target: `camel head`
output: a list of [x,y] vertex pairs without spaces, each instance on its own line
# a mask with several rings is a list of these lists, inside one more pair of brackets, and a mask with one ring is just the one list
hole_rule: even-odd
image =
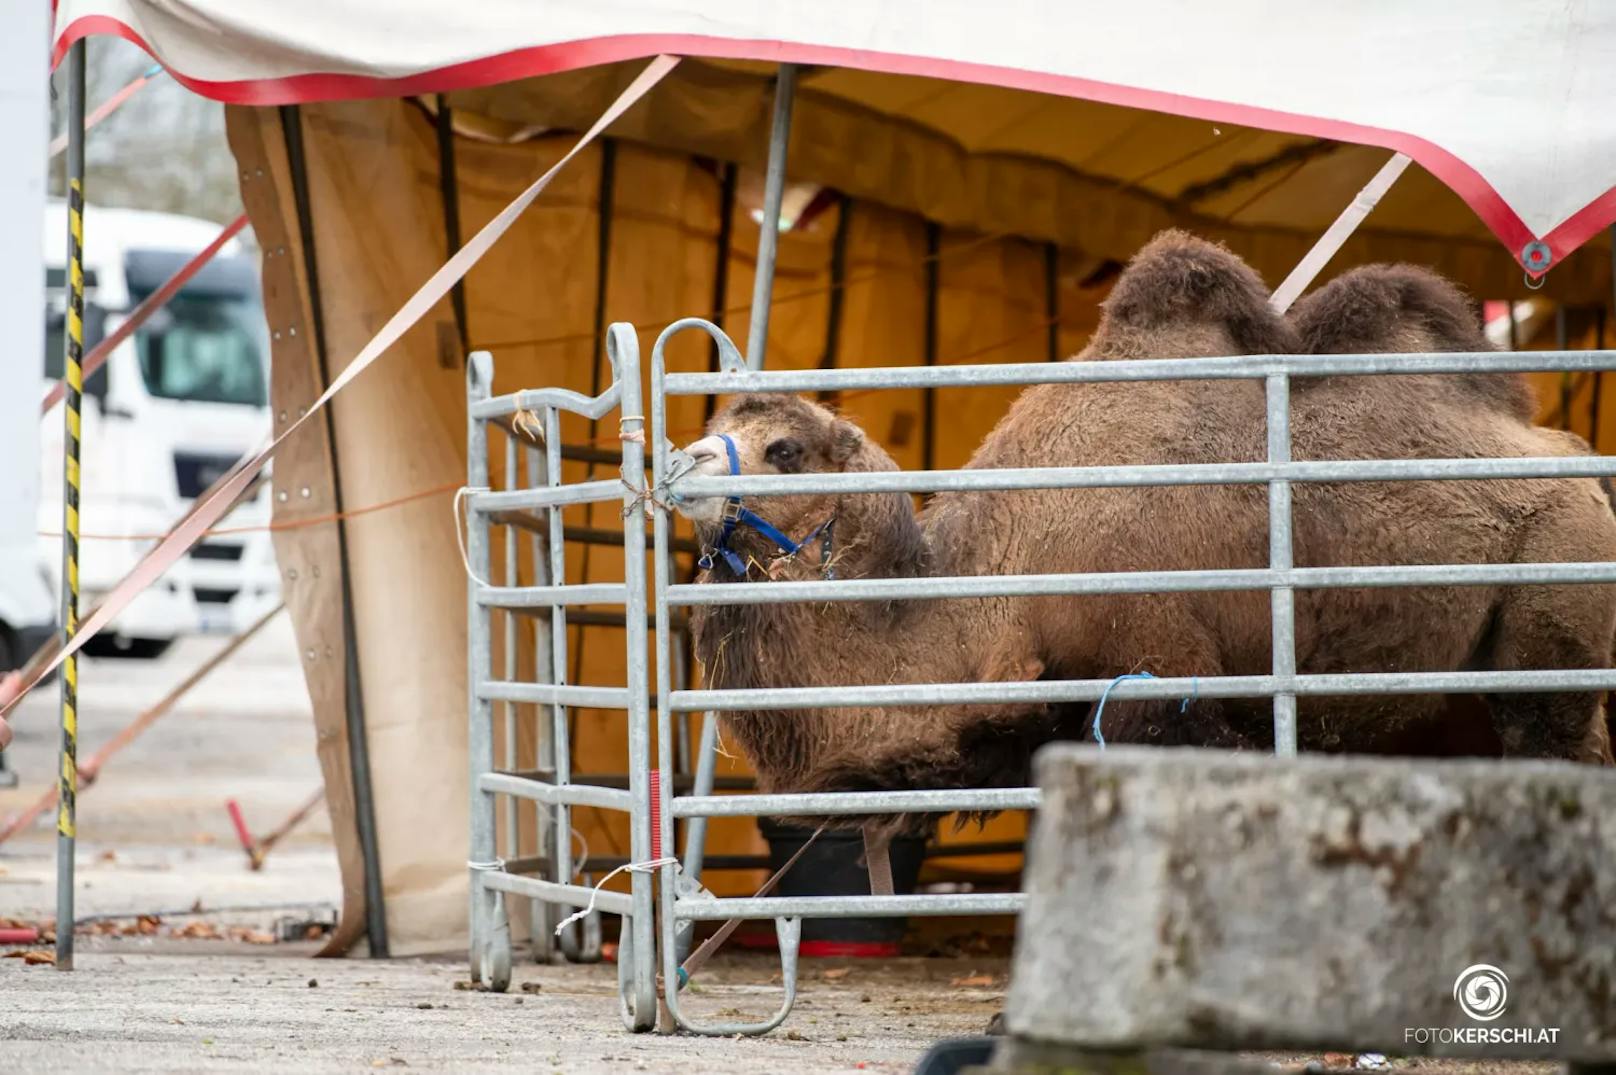
[[1254,354],[1293,353],[1297,350],[1293,330],[1269,305],[1269,293],[1260,276],[1227,248],[1175,229],[1159,233],[1130,260],[1102,305],[1104,311],[1092,341],[1081,357],[1098,360],[1145,358],[1179,358]]
[[[743,395],[720,410],[709,423],[706,435],[683,449],[695,473],[720,477],[734,472],[751,475],[897,470],[889,455],[866,437],[861,429],[824,407],[790,394]],[[864,530],[884,530],[913,516],[904,494],[870,497],[807,494],[748,498],[738,507],[726,498],[685,498],[676,503],[679,511],[697,524],[698,537],[706,548],[728,544],[744,560],[768,563],[788,550],[766,532],[769,527],[791,542],[818,545],[827,523],[833,520],[836,546]],[[881,512],[871,502],[892,499],[903,508],[900,518],[888,519],[892,506]],[[742,507],[746,514],[724,543],[726,512],[735,516]]]

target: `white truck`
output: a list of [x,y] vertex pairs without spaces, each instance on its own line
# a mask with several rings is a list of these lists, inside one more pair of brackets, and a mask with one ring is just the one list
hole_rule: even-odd
[[[269,435],[267,340],[255,263],[233,239],[157,313],[112,352],[103,368],[86,381],[82,420],[80,605],[86,609],[119,580],[212,482]],[[279,582],[268,532],[253,528],[269,521],[269,491],[263,486],[221,523],[221,529],[250,528],[209,538],[130,604],[87,649],[91,652],[155,657],[179,636],[196,632],[236,632],[279,600]],[[86,352],[217,235],[219,224],[175,215],[91,206],[85,212]],[[39,522],[38,562],[54,586],[59,575],[63,435],[59,409],[41,423]],[[46,335],[44,359],[47,382],[61,378],[66,240],[62,203],[49,203],[45,213]]]
[[[55,630],[58,608],[48,575],[40,570],[36,518],[39,471],[39,403],[42,371],[35,358],[42,346],[43,327],[37,317],[45,283],[35,256],[46,187],[46,161],[43,153],[13,152],[0,172],[0,235],[7,237],[0,249],[0,323],[5,325],[9,349],[0,359],[0,682]],[[9,32],[0,36],[0,139],[10,146],[42,145],[48,133],[46,50],[39,46],[48,33],[49,14],[43,5],[27,5],[8,16]],[[0,760],[0,788],[9,784]]]

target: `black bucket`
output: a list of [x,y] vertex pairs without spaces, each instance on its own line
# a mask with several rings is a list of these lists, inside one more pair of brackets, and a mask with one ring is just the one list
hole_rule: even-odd
[[[862,833],[856,830],[824,830],[780,882],[775,893],[782,896],[870,895],[869,874],[863,861],[864,845]],[[800,954],[806,957],[896,957],[908,921],[902,917],[804,919]],[[925,838],[917,836],[895,836],[889,850],[895,894],[911,894],[916,886],[924,856]],[[814,830],[759,817],[758,824],[770,847],[771,872],[782,868],[810,837]]]

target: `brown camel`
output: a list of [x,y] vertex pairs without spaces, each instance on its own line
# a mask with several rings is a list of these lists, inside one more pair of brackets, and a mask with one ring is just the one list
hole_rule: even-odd
[[[693,625],[709,685],[722,688],[1106,678],[1144,669],[1160,677],[1266,673],[1270,666],[1269,595],[1253,592],[732,606],[700,610]],[[917,518],[906,494],[757,497],[746,506],[795,538],[834,518],[832,562],[837,578],[1254,568],[1267,565],[1267,493],[1261,485],[939,493]],[[1606,667],[1616,626],[1616,586],[1322,590],[1296,594],[1297,658],[1302,672]],[[1295,558],[1298,566],[1616,560],[1616,522],[1592,480],[1297,485]],[[725,721],[768,789],[813,791],[1014,785],[1025,781],[1029,752],[1048,738],[1088,735],[1088,706],[892,707],[878,709],[732,712]],[[1264,388],[1257,380],[1031,386],[968,463],[971,468],[1260,461],[1264,456]],[[1227,250],[1179,233],[1162,234],[1135,257],[1108,298],[1093,342],[1076,360],[1297,352],[1294,330],[1270,310],[1261,280]],[[1410,397],[1385,378],[1329,378],[1295,394],[1293,455],[1299,459],[1569,455],[1472,390]],[[729,472],[724,435],[735,444],[742,473],[896,470],[893,460],[850,422],[796,396],[742,396],[713,417],[707,436],[686,449],[704,474]],[[1193,701],[1111,701],[1103,713],[1107,741],[1261,747],[1271,744],[1270,705]],[[1595,694],[1512,694],[1488,698],[1488,713],[1510,755],[1591,759],[1599,755]],[[1304,698],[1298,723],[1304,749],[1379,752],[1441,711],[1441,699]],[[721,556],[700,578],[710,584],[821,576],[826,544],[817,540],[788,558],[751,526],[740,525],[727,543],[744,563],[740,574]],[[722,500],[685,502],[705,544],[719,542]]]
[[[1495,350],[1486,337],[1478,306],[1454,284],[1437,274],[1417,266],[1378,264],[1353,269],[1303,298],[1289,314],[1303,351],[1318,354],[1437,352],[1481,352]],[[1585,439],[1571,432],[1533,426],[1538,407],[1533,389],[1523,373],[1450,375],[1380,379],[1410,399],[1433,395],[1444,401],[1464,391],[1514,417],[1548,443],[1543,454],[1596,455]],[[1503,752],[1501,740],[1486,718],[1485,701],[1478,696],[1448,695],[1441,719],[1418,728],[1395,746],[1398,753],[1496,756]],[[1606,719],[1595,727],[1604,740],[1598,750],[1607,764],[1611,763],[1608,696],[1604,701]],[[1616,488],[1604,478],[1599,481],[1608,501],[1616,510]],[[1298,379],[1295,390],[1306,393],[1320,380]]]

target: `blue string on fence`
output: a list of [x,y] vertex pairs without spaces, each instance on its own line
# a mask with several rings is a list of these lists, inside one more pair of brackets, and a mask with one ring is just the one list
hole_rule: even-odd
[[[1158,678],[1149,672],[1142,670],[1137,672],[1122,674],[1111,680],[1101,695],[1096,706],[1092,727],[1093,737],[1102,751],[1107,747],[1102,730],[1102,719],[1105,706],[1112,689],[1122,682],[1130,680],[1142,680]],[[1180,714],[1185,713],[1192,699],[1198,697],[1198,677],[1192,677],[1192,694],[1181,701]]]

